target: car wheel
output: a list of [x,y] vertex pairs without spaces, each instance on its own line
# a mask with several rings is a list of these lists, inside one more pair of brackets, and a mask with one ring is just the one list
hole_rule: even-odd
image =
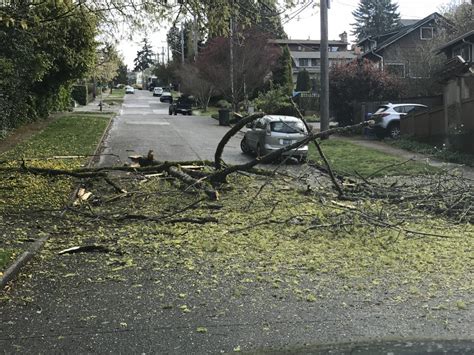
[[240,145],[241,149],[244,154],[249,154],[251,151],[249,146],[248,146],[246,138],[244,137],[241,141]]
[[175,115],[177,115],[177,111],[175,109],[174,114]]
[[399,123],[391,123],[388,128],[388,134],[392,139],[396,139],[400,137],[401,132]]

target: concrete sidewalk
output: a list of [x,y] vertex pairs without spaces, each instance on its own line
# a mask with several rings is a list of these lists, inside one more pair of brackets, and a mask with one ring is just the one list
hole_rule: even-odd
[[370,140],[359,136],[355,137],[334,136],[334,138],[379,151],[391,155],[397,156],[407,160],[412,159],[416,161],[424,162],[431,166],[443,169],[452,172],[460,173],[465,178],[474,182],[474,168],[467,166],[448,162],[444,162],[423,154],[412,152],[392,146],[378,140]]
[[103,95],[98,95],[94,100],[90,102],[86,105],[80,105],[74,108],[74,112],[118,112],[121,108],[121,104],[122,100],[117,100],[117,104],[111,104],[106,102],[102,102],[102,111],[100,106],[101,100],[104,100],[108,98],[110,94],[109,92],[105,92],[101,94]]

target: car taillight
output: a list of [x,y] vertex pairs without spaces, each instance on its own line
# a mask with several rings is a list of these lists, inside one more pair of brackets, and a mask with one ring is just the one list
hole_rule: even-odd
[[380,114],[381,117],[385,117],[391,114],[389,113],[385,112]]

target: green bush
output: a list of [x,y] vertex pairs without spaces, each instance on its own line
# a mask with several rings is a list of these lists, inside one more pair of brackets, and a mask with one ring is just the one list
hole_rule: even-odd
[[231,104],[227,101],[223,99],[222,99],[218,101],[217,100],[216,106],[219,108],[230,108],[231,106]]
[[85,85],[74,85],[72,88],[71,97],[77,102],[81,105],[87,105],[88,101],[88,87]]
[[289,115],[298,117],[298,113],[294,108],[289,98],[286,94],[286,89],[281,87],[277,87],[264,93],[260,93],[255,102],[258,109],[268,114]]

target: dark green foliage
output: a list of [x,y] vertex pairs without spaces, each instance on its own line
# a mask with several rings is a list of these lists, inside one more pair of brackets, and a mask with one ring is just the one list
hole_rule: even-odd
[[304,69],[303,70],[298,72],[297,80],[296,85],[296,91],[310,91],[311,89],[311,81],[310,77],[309,72]]
[[393,4],[391,0],[361,0],[357,9],[352,13],[356,21],[351,25],[355,27],[351,34],[356,36],[358,41],[369,36],[380,35],[400,27],[400,15],[398,11],[398,4]]
[[352,102],[357,101],[377,101],[395,99],[401,95],[400,84],[395,78],[391,77],[388,73],[375,68],[371,62],[366,60],[355,60],[351,63],[334,66],[330,73],[329,90],[330,88],[330,103],[332,111],[340,125],[345,125],[353,123],[353,113]]
[[287,95],[291,95],[293,91],[292,65],[292,61],[288,46],[286,45],[282,47],[282,52],[279,58],[274,71],[273,72],[273,84],[282,87],[287,94]]
[[298,116],[298,115],[291,102],[284,88],[280,87],[275,88],[270,90],[263,93],[260,93],[258,97],[255,101],[255,103],[258,109],[268,114],[278,114],[285,115]]
[[140,72],[150,67],[153,62],[153,55],[154,55],[150,45],[149,44],[147,38],[145,37],[142,41],[143,44],[142,49],[137,52],[137,55],[134,61],[135,66],[134,71],[138,71]]
[[81,105],[87,105],[88,101],[88,90],[86,85],[74,85],[71,92],[71,96],[75,101]]
[[68,90],[72,81],[84,77],[94,57],[96,26],[95,17],[84,7],[69,0],[60,2],[40,2],[30,6],[29,2],[11,2],[11,6],[3,7],[2,11],[13,18],[21,18],[25,21],[0,27],[0,43],[2,43],[0,55],[0,92],[4,95],[0,101],[0,129],[7,131],[21,124],[47,115],[54,110],[61,110],[67,108],[70,100]]
[[128,79],[127,75],[128,71],[127,65],[126,65],[122,63],[119,66],[117,75],[113,80],[113,82],[115,85],[120,84],[128,84]]

